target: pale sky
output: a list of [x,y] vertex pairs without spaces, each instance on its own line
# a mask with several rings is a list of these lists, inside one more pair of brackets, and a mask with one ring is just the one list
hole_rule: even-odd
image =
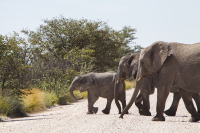
[[187,44],[191,44],[195,43],[200,42],[200,0],[97,0],[31,0],[0,0],[0,34],[4,35],[15,31],[19,33],[23,28],[28,29],[35,31],[43,23],[42,19],[51,19],[54,17],[58,17],[61,15],[67,18],[80,19],[82,18],[92,20],[99,20],[107,22],[109,26],[116,30],[120,30],[125,26],[130,26],[137,29],[137,31],[135,35],[138,39],[135,40],[136,44],[141,46],[146,47],[150,45],[155,41],[178,42]]

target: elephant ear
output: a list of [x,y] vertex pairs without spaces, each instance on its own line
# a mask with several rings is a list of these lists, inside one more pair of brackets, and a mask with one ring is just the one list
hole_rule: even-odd
[[133,54],[131,55],[130,56],[127,60],[127,65],[130,66],[133,60],[135,55]]
[[80,92],[83,92],[87,90],[92,86],[93,82],[93,80],[91,76],[90,75],[86,75],[82,77],[79,82],[80,86]]
[[157,42],[152,45],[152,50],[150,54],[153,70],[154,73],[158,72],[161,68],[166,59],[168,55],[168,44],[164,42]]

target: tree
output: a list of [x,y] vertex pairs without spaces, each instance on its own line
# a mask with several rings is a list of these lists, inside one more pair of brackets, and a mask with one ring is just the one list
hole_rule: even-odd
[[[134,35],[136,30],[129,27],[124,27],[121,31],[116,31],[109,27],[106,22],[98,21],[89,21],[85,19],[78,20],[72,19],[67,19],[61,16],[60,18],[55,18],[51,20],[44,20],[45,25],[40,25],[36,32],[31,32],[27,30],[22,31],[27,34],[29,33],[29,36],[34,44],[41,47],[57,59],[62,61],[64,66],[70,67],[75,62],[72,62],[71,58],[77,58],[75,57],[70,57],[74,55],[69,56],[70,50],[81,52],[77,50],[84,50],[86,54],[92,58],[93,59],[88,58],[84,58],[85,54],[81,53],[82,56],[81,63],[84,62],[87,64],[92,61],[92,64],[94,64],[93,71],[105,71],[109,69],[113,69],[113,68],[121,57],[127,54],[129,54],[134,51],[128,46],[135,38]],[[74,66],[78,71],[80,63],[77,68],[77,66]]]
[[84,74],[90,72],[103,72],[111,70],[117,70],[118,64],[121,57],[125,55],[133,53],[135,51],[128,45],[133,43],[134,37],[136,30],[132,28],[127,26],[122,28],[122,30],[117,31],[108,26],[106,22],[100,21],[93,21],[85,19],[75,20],[77,19],[67,19],[61,16],[60,17],[54,18],[50,20],[46,19],[44,20],[44,24],[39,27],[36,31],[22,30],[22,31],[28,38],[28,42],[30,46],[31,44],[32,57],[30,61],[32,77],[41,81],[45,81],[46,84],[51,84],[51,86],[46,86],[42,88],[49,88],[49,90],[58,90],[58,83],[62,86],[69,85],[75,76],[79,74]]
[[13,92],[13,94],[17,95],[19,97],[24,93],[20,90],[27,87],[27,82],[28,84],[27,77],[27,73],[29,68],[28,61],[28,56],[26,47],[27,45],[24,39],[20,37],[19,36],[18,34],[14,32],[14,34],[10,36],[0,36],[0,46],[1,44],[0,51],[0,71],[1,75],[0,76],[2,95],[4,94],[5,90],[9,90]]

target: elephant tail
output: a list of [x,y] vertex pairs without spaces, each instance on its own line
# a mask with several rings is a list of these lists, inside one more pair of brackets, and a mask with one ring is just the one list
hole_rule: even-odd
[[131,98],[131,99],[128,104],[122,112],[119,118],[123,118],[123,116],[130,108],[134,102],[135,101],[140,89],[140,85],[142,85],[136,81],[136,87]]

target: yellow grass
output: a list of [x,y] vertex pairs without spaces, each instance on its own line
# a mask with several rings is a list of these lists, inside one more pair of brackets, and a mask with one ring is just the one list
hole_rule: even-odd
[[31,94],[28,95],[23,98],[25,110],[27,112],[34,112],[39,111],[45,108],[46,108],[45,103],[45,98],[44,100],[45,96],[45,93],[42,91],[38,89],[35,88],[31,90]]
[[126,86],[127,91],[128,89],[135,88],[135,80],[131,81],[126,80],[125,82]]
[[75,96],[79,98],[84,97],[82,98],[87,98],[88,93],[86,92],[88,91],[83,92],[77,91],[75,91],[73,92]]

